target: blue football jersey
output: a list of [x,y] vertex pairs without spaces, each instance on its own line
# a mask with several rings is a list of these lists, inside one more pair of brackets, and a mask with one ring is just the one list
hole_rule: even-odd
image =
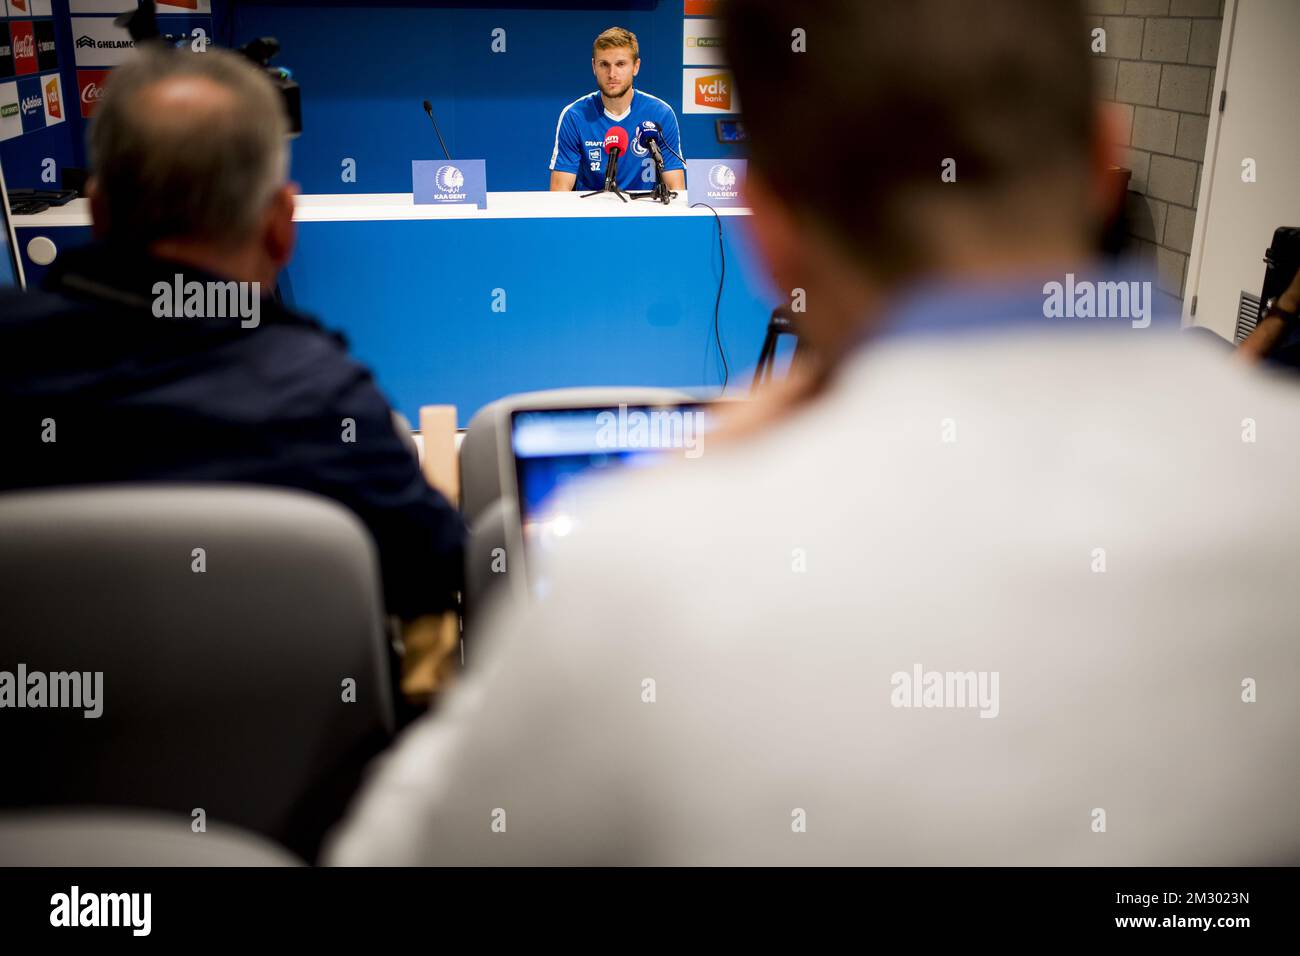
[[[562,110],[557,125],[555,142],[550,163],[550,170],[577,174],[575,189],[585,192],[603,188],[607,159],[603,146],[606,133],[611,127],[619,126],[627,131],[629,138],[628,152],[618,159],[618,185],[625,190],[642,190],[654,188],[654,166],[649,151],[638,144],[642,128],[658,126],[665,140],[678,155],[683,155],[678,124],[672,108],[662,99],[634,89],[628,111],[621,116],[613,116],[605,110],[600,92],[593,92],[571,103]],[[684,170],[683,161],[662,146],[666,170]]]

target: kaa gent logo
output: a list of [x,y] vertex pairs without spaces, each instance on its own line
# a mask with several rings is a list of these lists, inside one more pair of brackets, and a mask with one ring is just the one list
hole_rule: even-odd
[[724,192],[730,190],[733,196],[736,184],[736,173],[730,166],[720,163],[712,166],[709,171],[709,183],[715,189]]
[[444,201],[457,200],[462,200],[466,197],[463,191],[464,181],[463,172],[457,167],[453,165],[442,165],[435,174],[435,185],[439,193],[434,195],[435,199]]

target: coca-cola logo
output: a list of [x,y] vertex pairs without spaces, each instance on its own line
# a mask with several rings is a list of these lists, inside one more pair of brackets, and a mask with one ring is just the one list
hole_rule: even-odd
[[77,70],[81,114],[83,118],[89,118],[100,100],[104,94],[106,81],[110,73],[109,70]]
[[14,53],[15,57],[34,57],[36,53],[35,41],[33,35],[28,34],[19,36],[14,39]]

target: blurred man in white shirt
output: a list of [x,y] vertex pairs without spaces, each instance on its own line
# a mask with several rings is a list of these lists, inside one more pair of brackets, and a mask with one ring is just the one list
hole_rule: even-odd
[[[1289,504],[1300,475],[1300,396],[1290,384],[1169,333],[1143,277],[1107,271],[1092,258],[1108,153],[1091,94],[1086,29],[1074,2],[898,0],[801,4],[748,0],[730,5],[726,47],[747,107],[753,242],[779,288],[805,294],[802,330],[825,363],[824,373],[760,433],[611,487],[553,567],[547,601],[499,608],[478,667],[441,713],[415,724],[379,766],[329,854],[341,864],[1263,864],[1300,860],[1300,643],[1285,584],[1300,555],[1300,518]],[[804,29],[815,54],[791,51],[793,29]]]

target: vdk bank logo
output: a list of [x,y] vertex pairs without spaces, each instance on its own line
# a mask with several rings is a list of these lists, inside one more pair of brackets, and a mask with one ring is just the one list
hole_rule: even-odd
[[694,85],[696,105],[730,112],[732,103],[731,84],[730,74],[720,73],[696,77]]
[[465,180],[463,172],[457,167],[453,165],[442,165],[435,174],[435,185],[436,191],[433,198],[440,201],[463,201],[466,197],[463,189]]
[[44,94],[47,112],[47,123],[51,120],[57,122],[63,119],[61,99],[61,85],[59,81],[59,77],[56,75],[49,78],[44,85]]

